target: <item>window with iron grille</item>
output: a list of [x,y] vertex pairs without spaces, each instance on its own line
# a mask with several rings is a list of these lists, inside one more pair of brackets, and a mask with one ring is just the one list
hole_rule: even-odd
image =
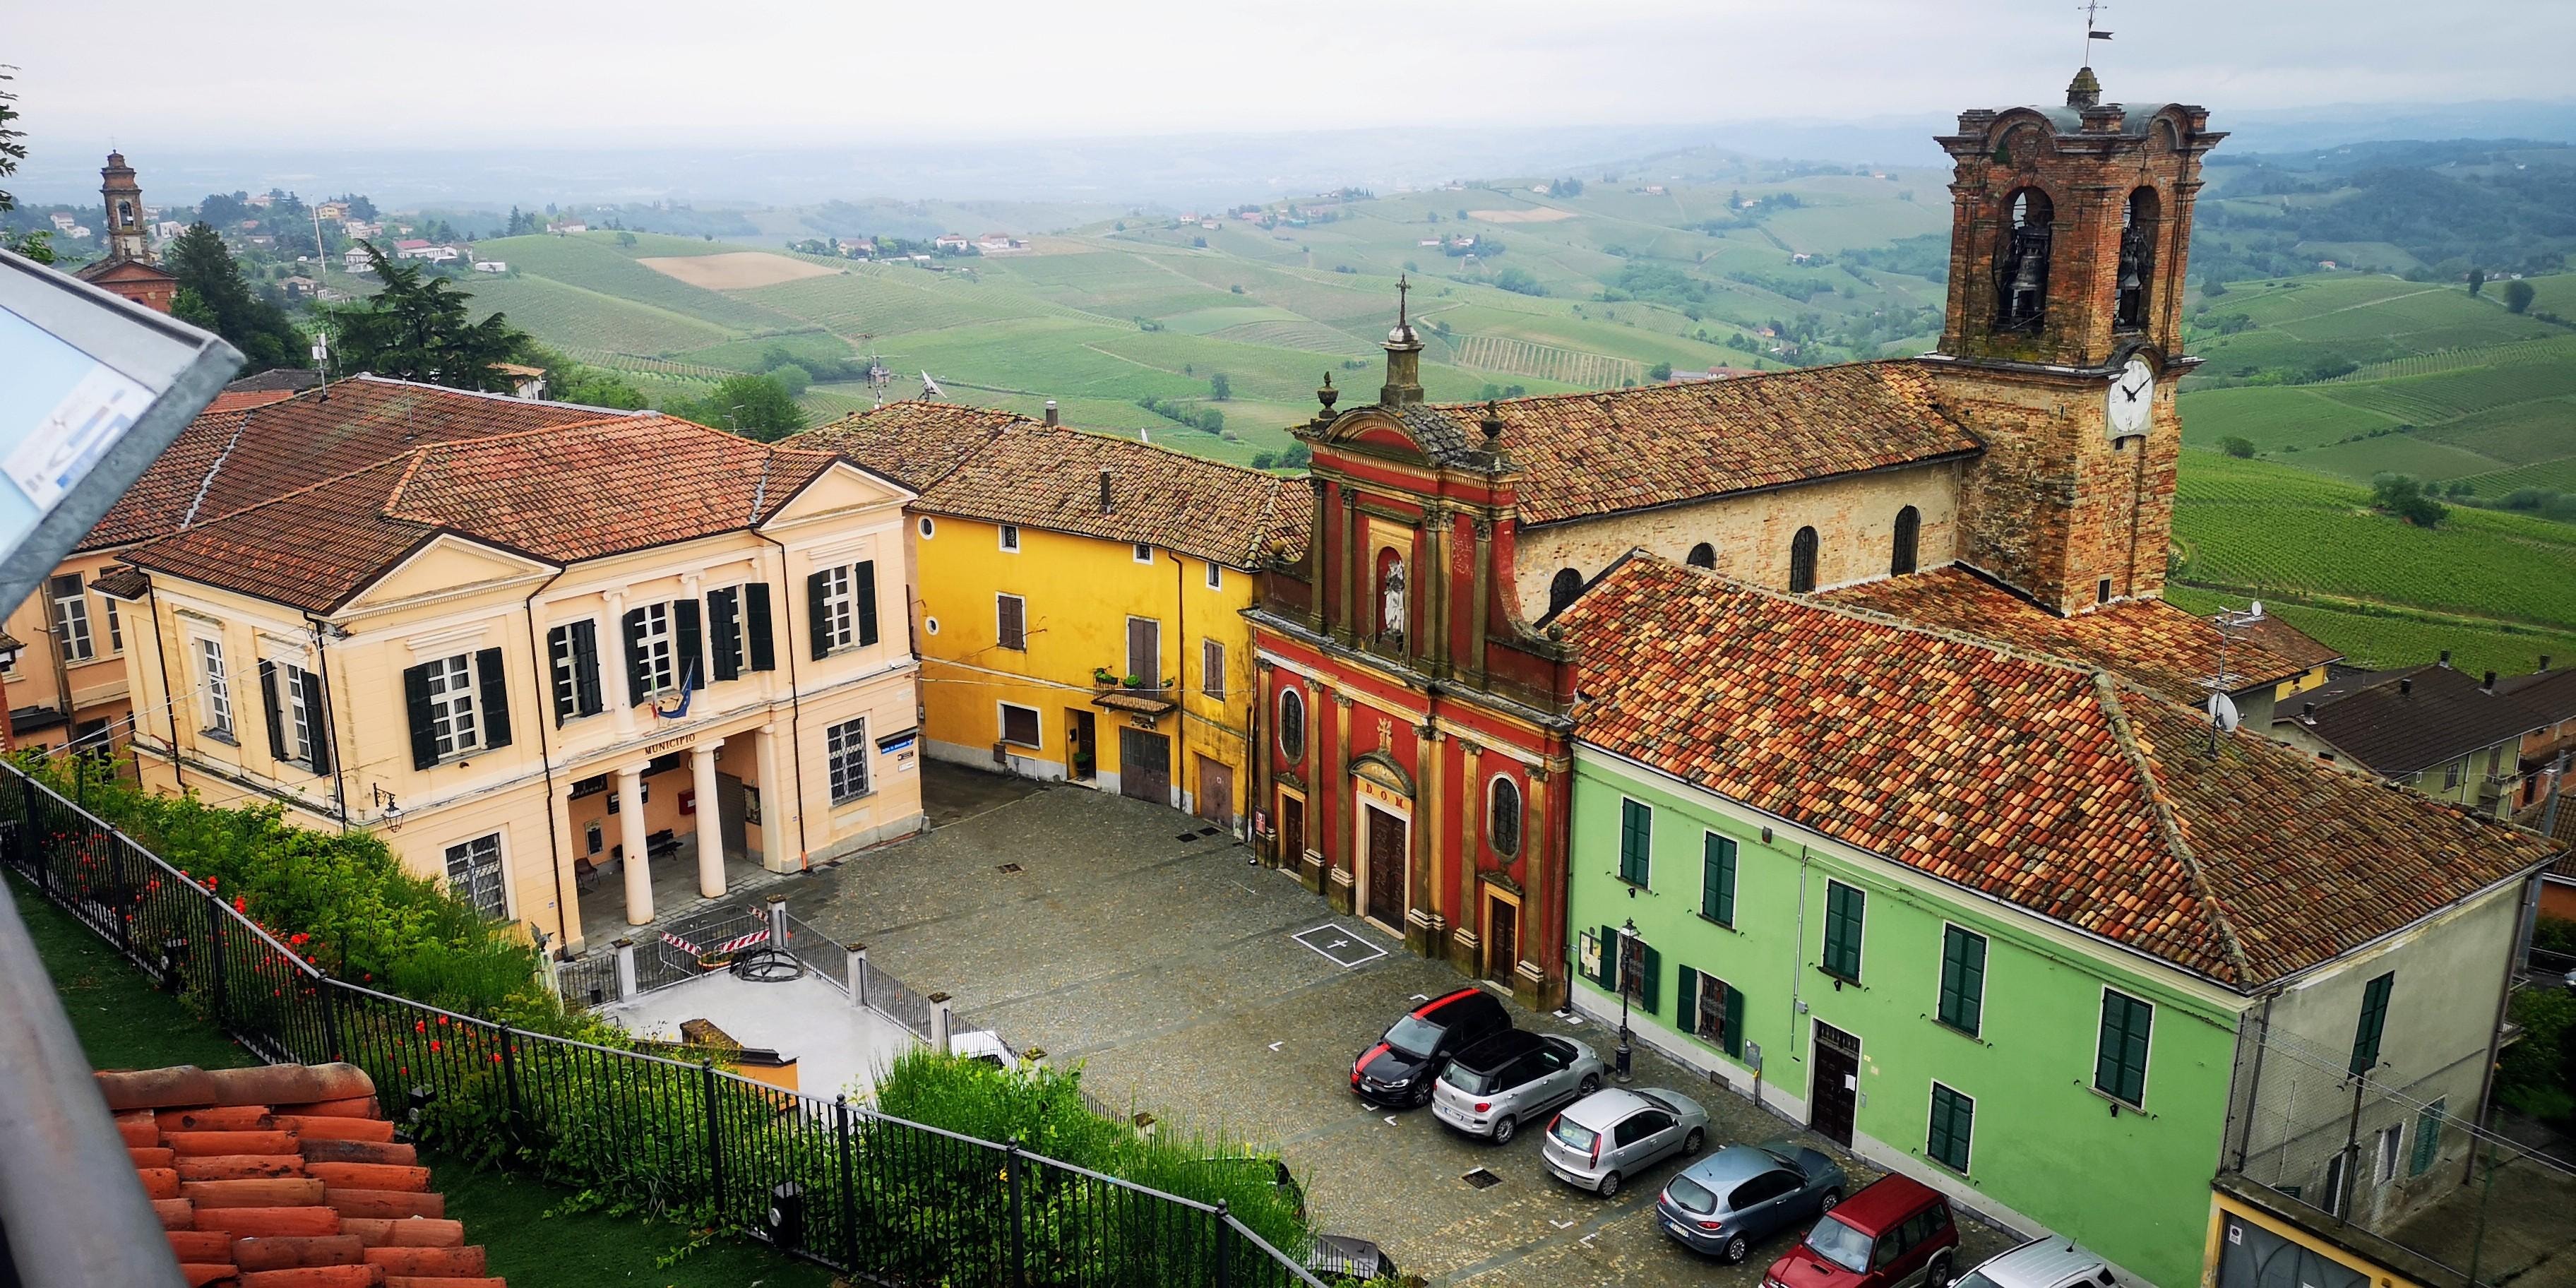
[[1732,926],[1735,918],[1738,853],[1738,842],[1710,831],[1704,834],[1703,851],[1703,888],[1700,909],[1701,915],[1720,924]]
[[1932,1086],[1930,1121],[1926,1154],[1952,1170],[1965,1175],[1969,1170],[1974,1110],[1974,1099],[1936,1082]]
[[2151,1003],[2105,988],[2096,1062],[2095,1089],[2121,1102],[2141,1107],[2149,1056],[2153,1009]]
[[1497,775],[1493,778],[1490,792],[1487,835],[1488,843],[1496,853],[1507,857],[1517,855],[1522,839],[1522,797],[1516,781],[1507,775]]
[[1828,882],[1822,967],[1828,974],[1856,983],[1861,979],[1863,934],[1865,915],[1865,894],[1858,889],[1838,882]]
[[1683,966],[1681,972],[1682,1013],[1678,1017],[1692,1035],[1717,1046],[1730,1056],[1739,1059],[1743,1057],[1744,998],[1741,992],[1718,977]]
[[1278,739],[1280,752],[1285,759],[1293,764],[1302,764],[1304,748],[1306,707],[1301,691],[1294,688],[1283,688],[1279,694]]
[[1981,1032],[1983,982],[1988,944],[1985,937],[1953,925],[1945,926],[1940,989],[1937,1016],[1939,1022],[1972,1036]]
[[499,837],[497,832],[449,847],[445,851],[446,872],[452,891],[488,919],[497,920],[507,915]]
[[95,657],[95,647],[83,579],[77,574],[65,574],[51,578],[50,585],[56,619],[58,649],[65,664],[86,663]]
[[1650,857],[1652,826],[1652,813],[1650,807],[1640,802],[1623,798],[1622,803],[1618,875],[1621,880],[1640,887],[1650,885]]
[[859,799],[870,792],[866,720],[862,718],[827,727],[826,750],[831,798],[835,805]]

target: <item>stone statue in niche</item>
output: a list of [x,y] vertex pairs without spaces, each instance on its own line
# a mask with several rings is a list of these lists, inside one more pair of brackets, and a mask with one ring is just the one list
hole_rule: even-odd
[[1380,636],[1390,643],[1401,645],[1404,635],[1406,604],[1405,568],[1403,562],[1390,551],[1383,561],[1380,577]]

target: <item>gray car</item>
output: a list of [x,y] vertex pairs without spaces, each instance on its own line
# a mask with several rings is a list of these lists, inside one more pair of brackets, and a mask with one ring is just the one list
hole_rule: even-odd
[[1759,1146],[1730,1145],[1691,1165],[1665,1185],[1657,1204],[1659,1222],[1668,1235],[1696,1251],[1717,1256],[1729,1264],[1742,1263],[1753,1244],[1783,1228],[1804,1226],[1839,1202],[1848,1182],[1837,1164],[1822,1152],[1776,1139]]
[[2048,1237],[2028,1243],[1993,1257],[1959,1279],[1954,1288],[2121,1288],[2121,1282],[2102,1257],[2063,1237]]
[[1595,1092],[1601,1084],[1606,1069],[1590,1047],[1573,1039],[1514,1029],[1484,1039],[1456,1055],[1434,1085],[1434,1115],[1457,1130],[1488,1137],[1496,1144],[1508,1143],[1521,1123],[1532,1121],[1557,1105]]
[[1673,1154],[1694,1155],[1706,1139],[1708,1117],[1700,1105],[1675,1091],[1658,1089],[1607,1089],[1573,1103],[1551,1122],[1541,1152],[1547,1167],[1563,1180],[1608,1198],[1616,1194],[1624,1177]]

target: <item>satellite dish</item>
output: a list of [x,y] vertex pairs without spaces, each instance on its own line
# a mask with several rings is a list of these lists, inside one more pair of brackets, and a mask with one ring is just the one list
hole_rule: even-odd
[[2226,693],[2212,693],[2206,705],[2206,709],[2211,717],[2214,729],[2222,733],[2232,733],[2241,726],[2241,713],[2231,698]]
[[2250,602],[2250,618],[2259,620],[2264,617],[2264,608],[2260,600]]
[[944,391],[926,370],[921,372],[924,398],[936,398],[944,396]]

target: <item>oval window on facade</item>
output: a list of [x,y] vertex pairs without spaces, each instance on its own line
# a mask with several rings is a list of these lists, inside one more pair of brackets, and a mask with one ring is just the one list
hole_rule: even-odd
[[1284,758],[1291,762],[1302,763],[1303,758],[1305,730],[1305,704],[1301,692],[1294,688],[1284,688],[1280,693],[1278,713],[1278,738],[1280,750]]
[[1488,839],[1493,851],[1506,856],[1516,855],[1521,842],[1522,820],[1522,801],[1518,786],[1511,777],[1499,775],[1493,779],[1489,802]]
[[921,537],[928,538],[935,535],[935,521],[930,517],[925,516],[918,519],[918,530]]

